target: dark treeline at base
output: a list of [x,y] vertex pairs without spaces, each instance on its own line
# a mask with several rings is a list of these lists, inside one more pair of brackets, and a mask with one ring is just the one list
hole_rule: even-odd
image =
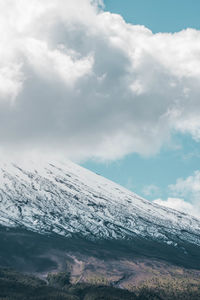
[[190,286],[182,292],[179,291],[178,293],[174,290],[166,290],[158,287],[153,289],[146,287],[144,287],[134,292],[131,292],[107,286],[96,286],[85,284],[81,284],[71,285],[69,281],[69,275],[65,273],[60,273],[56,275],[49,275],[47,283],[35,277],[24,275],[8,269],[0,269],[0,300],[101,300],[105,299],[110,300],[145,300],[150,299],[157,300],[171,300],[169,299],[178,300],[200,299],[200,287],[195,290],[190,289]]

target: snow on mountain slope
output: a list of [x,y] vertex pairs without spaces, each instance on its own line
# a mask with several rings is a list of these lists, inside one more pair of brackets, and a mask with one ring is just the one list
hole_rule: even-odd
[[148,238],[161,241],[176,247],[179,240],[188,242],[200,246],[200,220],[188,215],[159,206],[143,199],[135,194],[116,184],[75,164],[70,162],[51,164],[53,163],[40,163],[32,162],[27,164],[23,163],[14,164],[16,163],[0,162],[0,224],[12,227],[23,226],[34,231],[45,233],[53,232],[61,235],[70,236],[73,232],[91,239],[109,238],[120,239],[130,239],[136,237]]

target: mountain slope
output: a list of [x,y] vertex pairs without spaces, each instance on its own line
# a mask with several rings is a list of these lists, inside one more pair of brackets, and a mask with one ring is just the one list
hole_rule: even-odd
[[200,247],[200,220],[191,216],[159,206],[143,199],[135,194],[104,178],[70,162],[51,164],[53,163],[38,163],[34,162],[24,163],[16,163],[0,162],[0,224],[4,226],[13,227],[22,227],[40,233],[56,233],[60,235],[69,237],[75,234],[85,237],[92,240],[99,239],[132,239],[136,237],[148,239],[161,242],[178,248],[180,243],[186,242]]
[[[34,275],[46,281],[49,273],[67,272],[70,276],[70,282],[74,284],[83,282],[92,285],[105,285],[134,291],[145,286],[153,287],[165,285],[167,292],[170,283],[178,294],[185,292],[186,284],[195,289],[199,286],[200,262],[200,220],[188,215],[152,204],[133,193],[106,179],[82,168],[70,162],[60,163],[26,162],[0,162],[0,268],[10,268]],[[174,294],[173,288],[170,293]]]

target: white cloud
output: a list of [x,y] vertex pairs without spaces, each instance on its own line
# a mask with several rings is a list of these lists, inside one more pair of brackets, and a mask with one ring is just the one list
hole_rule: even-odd
[[148,155],[156,153],[170,138],[171,132],[175,130],[191,134],[195,139],[200,140],[200,98],[200,30],[189,29],[173,34],[154,34],[145,27],[128,24],[118,15],[102,11],[99,7],[102,1],[79,0],[68,1],[60,0],[1,0],[0,6],[0,148],[6,152],[10,149],[35,149],[53,152],[62,152],[72,158],[97,157],[103,159],[115,159],[132,152]]
[[200,217],[200,210],[197,210],[195,206],[190,203],[187,202],[182,199],[176,198],[169,198],[165,201],[161,199],[157,199],[153,201],[155,203],[162,206],[174,209],[178,211],[179,211],[198,217]]
[[160,188],[157,186],[153,184],[149,185],[148,185],[143,188],[143,194],[146,196],[154,196],[159,194],[160,192]]
[[0,69],[0,94],[1,96],[0,101],[9,99],[11,102],[15,99],[22,89],[23,83],[23,75],[20,70],[20,65],[16,65],[10,65],[4,66],[1,68]]
[[[185,179],[181,178],[177,179],[176,183],[172,185],[169,185],[169,192],[173,197],[169,198],[165,201],[161,199],[158,199],[154,201],[155,203],[176,209],[191,214],[195,216],[199,216],[200,218],[200,171],[195,171],[193,175],[188,177]],[[178,197],[179,198],[174,198],[174,197]]]
[[27,53],[28,61],[30,65],[33,69],[39,78],[41,76],[45,80],[49,80],[53,85],[58,80],[65,83],[69,85],[73,85],[77,80],[85,75],[89,75],[92,69],[93,62],[92,55],[81,59],[76,59],[74,53],[67,54],[67,49],[62,45],[57,49],[51,50],[45,42],[34,39],[29,39],[27,42]]
[[170,185],[169,188],[173,195],[177,195],[191,199],[191,201],[195,202],[195,201],[199,202],[199,206],[200,204],[200,171],[195,171],[193,175],[185,179],[181,178],[178,179],[174,185]]

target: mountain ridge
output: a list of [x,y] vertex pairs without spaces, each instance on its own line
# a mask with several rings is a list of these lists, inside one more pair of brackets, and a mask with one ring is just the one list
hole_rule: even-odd
[[66,236],[70,236],[75,233],[90,239],[131,239],[135,237],[148,238],[166,243],[177,248],[179,241],[185,241],[200,246],[200,219],[174,210],[159,206],[146,200],[105,178],[68,161],[63,163],[57,163],[37,162],[33,161],[31,162],[16,163],[6,162],[0,163],[0,224],[9,227],[23,227],[41,233],[55,233]]

